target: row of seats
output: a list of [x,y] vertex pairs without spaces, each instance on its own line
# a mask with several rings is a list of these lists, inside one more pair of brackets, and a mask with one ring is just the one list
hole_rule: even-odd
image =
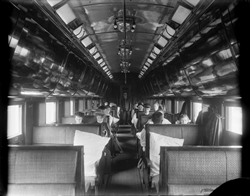
[[[84,117],[83,115],[82,123],[85,124],[89,124],[96,123],[96,116],[94,115],[85,115]],[[66,117],[62,117],[62,124],[75,124],[75,117],[73,116],[70,116]]]
[[101,125],[99,124],[61,124],[59,125],[54,125],[34,126],[33,129],[33,145],[41,145],[52,144],[69,145],[73,145],[75,130],[101,135]]
[[204,195],[209,194],[218,187],[224,183],[228,181],[233,179],[237,179],[241,177],[241,147],[214,147],[196,146],[190,147],[184,146],[186,147],[161,147],[160,156],[160,165],[159,188],[159,192],[164,195]]
[[61,195],[62,196],[83,196],[84,194],[84,158],[83,154],[84,150],[84,146],[29,146],[9,146],[9,183],[7,196],[47,196]]
[[[90,185],[95,189],[95,193],[98,194],[98,190],[100,186],[103,186],[105,177],[110,172],[111,162],[111,154],[107,148],[103,149],[101,158],[98,164],[98,174],[93,180],[93,177],[84,175],[84,163],[83,159],[84,155],[84,146],[74,146],[74,138],[76,130],[80,133],[92,133],[96,135],[101,135],[101,129],[100,124],[65,124],[54,126],[56,125],[34,126],[33,129],[33,141],[32,145],[26,146],[20,146],[10,147],[10,153],[11,155],[9,160],[10,164],[15,165],[10,169],[12,176],[12,182],[9,187],[10,191],[8,195],[19,195],[19,190],[24,195],[29,193],[36,194],[36,189],[40,190],[43,187],[50,191],[40,195],[84,195]],[[72,180],[66,180],[71,185],[69,186],[63,181],[66,179],[58,180],[64,173],[64,164],[59,162],[64,162],[68,164],[69,167],[77,166],[77,174],[73,171],[66,171]],[[47,169],[49,171],[55,169],[54,173],[50,173],[52,181],[46,181],[45,185],[40,185],[45,183],[39,174],[48,174],[43,171]],[[29,170],[29,166],[34,173],[32,176],[28,175],[23,178],[27,179],[22,181],[21,176],[24,175],[23,171]],[[81,148],[81,153],[74,153],[75,149]],[[26,170],[22,168],[25,167],[23,162],[27,163]],[[65,184],[65,188],[60,188],[63,182]],[[76,187],[76,190],[72,189],[73,185]],[[81,178],[77,177],[81,173]],[[69,157],[71,161],[67,161]],[[75,174],[74,178],[71,176]],[[82,186],[79,188],[78,184]],[[17,166],[21,164],[21,167]],[[46,178],[48,177],[44,176],[42,177]]]
[[[220,146],[216,147],[209,147],[199,146],[201,142],[203,127],[199,125],[177,125],[169,124],[165,125],[159,124],[146,124],[146,147],[144,155],[144,160],[146,167],[143,172],[143,181],[150,190],[152,180],[150,177],[150,133],[155,133],[171,138],[184,140],[182,147],[173,147],[167,146],[161,147],[160,162],[160,175],[157,182],[158,183],[160,177],[160,184],[159,182],[160,189],[165,195],[198,194],[202,194],[201,189],[209,188],[211,190],[229,179],[240,177],[240,170],[241,166],[240,157],[241,153],[239,148],[224,147]],[[222,170],[227,177],[215,184],[210,184],[205,180],[212,175],[216,178],[220,178],[221,173],[215,171],[217,167],[226,169],[227,171]],[[195,181],[195,179],[198,179],[197,175],[201,175],[199,180]],[[206,170],[203,173],[199,174],[202,170],[202,168]],[[231,168],[227,165],[232,163]],[[170,155],[170,151],[174,151]],[[175,178],[177,180],[170,181]]]

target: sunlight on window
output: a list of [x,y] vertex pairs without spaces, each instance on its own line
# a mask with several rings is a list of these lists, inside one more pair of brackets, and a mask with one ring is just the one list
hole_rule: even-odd
[[242,134],[242,108],[240,107],[226,107],[226,128],[227,130],[235,133]]
[[7,119],[8,117],[7,124],[7,137],[9,138],[14,137],[21,134],[22,132],[22,106],[20,105],[10,105],[9,107],[8,105],[8,110]]
[[48,124],[55,123],[56,121],[56,102],[46,102],[46,124]]
[[185,101],[175,101],[175,105],[176,113],[177,113],[181,112],[182,106],[184,102]]
[[70,100],[70,114],[71,116],[74,115],[75,111],[74,110],[74,100]]
[[202,110],[202,103],[194,102],[193,103],[193,111],[192,118],[193,116],[193,121],[196,122],[199,112]]

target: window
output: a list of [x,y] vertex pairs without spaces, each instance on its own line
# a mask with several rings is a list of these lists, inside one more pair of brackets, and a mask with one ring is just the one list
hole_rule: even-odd
[[56,122],[56,102],[46,102],[46,124],[51,124]]
[[234,106],[226,107],[226,114],[225,112],[226,118],[226,130],[230,131],[235,133],[242,134],[242,108],[240,107]]
[[192,118],[195,123],[196,121],[196,120],[200,111],[202,110],[202,103],[197,102],[193,102],[192,107]]
[[165,108],[166,112],[172,112],[172,106],[171,108],[172,104],[172,101],[170,100],[166,100],[165,103]]
[[75,106],[74,108],[75,104],[75,100],[70,100],[70,114],[71,116],[74,115],[75,111]]
[[7,137],[10,138],[17,136],[21,134],[22,134],[22,105],[10,105],[9,107],[8,105],[7,124]]
[[185,101],[175,101],[175,110],[176,112],[174,113],[180,113],[182,108],[182,106],[184,102]]

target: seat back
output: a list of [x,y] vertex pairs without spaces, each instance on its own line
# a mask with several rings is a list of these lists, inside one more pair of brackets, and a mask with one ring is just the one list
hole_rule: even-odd
[[62,124],[75,124],[75,116],[68,116],[66,117],[62,117]]
[[83,146],[9,146],[9,177],[8,196],[17,195],[68,195],[72,196],[84,194],[84,175]]
[[200,125],[195,125],[187,124],[183,125],[163,124],[146,124],[146,157],[149,157],[149,151],[150,145],[149,141],[150,135],[149,133],[152,132],[166,136],[175,138],[184,139],[184,146],[191,145],[199,145],[202,131],[202,126]]
[[90,124],[97,123],[96,116],[94,115],[85,115],[87,116],[83,116],[82,123],[85,124]]
[[188,146],[184,147],[161,147],[160,154],[160,181],[159,179],[160,192],[165,195],[200,195],[206,190],[212,191],[220,185],[229,180],[235,179],[241,177],[241,147],[223,147]]
[[101,125],[99,124],[64,124],[66,125],[50,126],[34,126],[33,129],[33,144],[40,145],[56,144],[65,145],[73,145],[75,130],[92,133],[100,135],[101,133]]

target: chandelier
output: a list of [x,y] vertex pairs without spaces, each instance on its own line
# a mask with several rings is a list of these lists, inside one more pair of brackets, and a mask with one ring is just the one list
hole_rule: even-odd
[[130,66],[132,64],[130,62],[126,61],[121,61],[120,64],[121,67],[126,68]]
[[128,16],[130,15],[130,11],[126,10],[126,13],[127,17],[126,15],[125,20],[124,22],[123,10],[120,10],[117,17],[115,17],[114,24],[114,30],[118,30],[117,29],[121,32],[125,32],[124,31],[126,28],[126,32],[130,32],[128,31],[134,32],[136,27],[135,18],[132,16]]
[[[120,71],[126,75],[127,73],[131,73],[130,72],[127,68],[123,68],[123,69],[124,70]],[[126,82],[125,81],[125,83],[126,83]]]
[[124,58],[128,57],[132,55],[132,49],[131,45],[125,44],[124,40],[123,39],[119,47],[118,51],[118,55],[122,57],[123,58]]

